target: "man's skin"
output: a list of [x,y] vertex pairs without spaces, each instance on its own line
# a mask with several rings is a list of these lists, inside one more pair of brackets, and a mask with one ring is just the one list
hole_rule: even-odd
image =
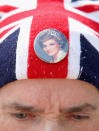
[[0,90],[0,131],[99,131],[99,93],[98,91],[95,87],[88,83],[77,80],[54,79],[48,79],[42,80],[38,79],[40,80],[22,80],[10,83],[6,85],[2,88]]

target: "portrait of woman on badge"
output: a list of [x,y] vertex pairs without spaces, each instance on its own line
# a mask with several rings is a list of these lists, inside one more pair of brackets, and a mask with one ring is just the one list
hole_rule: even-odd
[[66,57],[68,50],[68,42],[64,34],[59,31],[55,29],[48,29],[44,30],[38,34],[34,42],[34,49],[38,57],[44,61],[50,63],[56,63],[62,60]]

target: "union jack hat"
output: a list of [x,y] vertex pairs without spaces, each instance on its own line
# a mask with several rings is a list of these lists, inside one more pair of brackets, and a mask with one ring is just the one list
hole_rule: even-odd
[[[24,2],[24,0],[13,0],[15,1],[5,0],[6,2],[5,4],[3,0],[1,0],[0,5],[0,87],[8,83],[13,81],[22,79],[49,78],[56,78],[77,79],[82,80],[90,83],[99,88],[99,1],[85,0],[44,0],[29,0]],[[55,58],[52,52],[47,50],[47,46],[51,46],[55,45],[52,41],[56,42],[57,46],[59,43],[59,57],[55,62]],[[47,42],[48,45],[46,45],[46,40]],[[51,44],[49,45],[49,41]],[[54,52],[56,51],[54,48]]]

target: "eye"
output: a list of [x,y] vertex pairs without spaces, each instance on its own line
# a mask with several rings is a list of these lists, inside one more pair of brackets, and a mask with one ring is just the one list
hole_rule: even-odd
[[72,115],[72,118],[77,120],[88,119],[89,119],[89,116],[85,115],[74,115],[76,114]]
[[12,114],[16,119],[20,120],[24,120],[31,119],[35,117],[35,115],[31,115],[30,113],[14,113]]
[[24,119],[30,116],[28,115],[30,114],[25,113],[21,113],[19,114],[15,114],[16,117],[20,119]]
[[71,114],[66,117],[70,120],[80,120],[89,119],[90,118],[89,115],[76,114]]

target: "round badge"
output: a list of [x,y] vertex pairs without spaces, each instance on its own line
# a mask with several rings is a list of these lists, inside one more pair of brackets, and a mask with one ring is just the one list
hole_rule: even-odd
[[37,36],[34,41],[34,48],[35,52],[40,59],[48,63],[55,63],[59,62],[65,58],[67,54],[68,50],[68,42],[64,34],[61,32],[55,29],[47,29],[42,31],[37,35]]

